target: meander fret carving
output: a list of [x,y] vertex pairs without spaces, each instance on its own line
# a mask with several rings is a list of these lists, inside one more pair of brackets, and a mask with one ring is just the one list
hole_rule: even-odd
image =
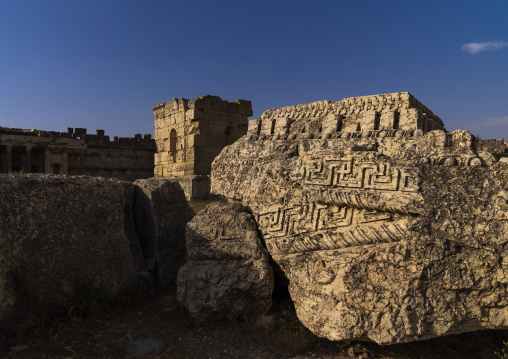
[[285,236],[291,233],[295,234],[313,231],[347,226],[351,224],[354,209],[349,207],[331,207],[314,203],[310,203],[304,205],[285,208],[278,207],[273,209],[258,216],[258,222],[261,228],[265,229],[264,234],[265,239]]
[[331,186],[336,187],[357,188],[390,191],[418,192],[418,177],[416,168],[410,168],[394,167],[387,163],[356,163],[355,158],[348,159],[326,160],[313,162],[303,168],[303,176],[305,185]]

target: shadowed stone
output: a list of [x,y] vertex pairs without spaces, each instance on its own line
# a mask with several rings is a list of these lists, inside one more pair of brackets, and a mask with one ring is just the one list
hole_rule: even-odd
[[272,304],[271,299],[273,288],[273,273],[268,261],[268,255],[258,238],[255,221],[242,205],[233,203],[216,202],[209,205],[195,216],[187,225],[186,237],[187,241],[187,264],[180,269],[178,277],[178,299],[187,309],[194,320],[200,323],[211,322],[227,318],[232,319],[255,319],[269,310]]

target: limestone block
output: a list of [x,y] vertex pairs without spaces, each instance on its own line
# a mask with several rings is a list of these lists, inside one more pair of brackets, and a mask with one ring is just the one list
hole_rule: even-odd
[[197,120],[204,119],[206,116],[204,112],[202,110],[194,108],[195,109],[190,109],[186,111],[186,119],[191,121],[193,120]]
[[[508,250],[508,166],[477,150],[475,138],[465,129],[448,133],[440,124],[441,120],[407,93],[343,100],[334,107],[331,103],[311,104],[310,108],[322,106],[343,116],[346,129],[360,124],[362,131],[338,131],[324,135],[318,129],[329,121],[330,113],[318,117],[304,105],[281,109],[281,113],[305,113],[292,124],[287,138],[274,140],[264,135],[246,136],[223,150],[213,163],[211,178],[211,192],[240,202],[251,210],[269,252],[290,279],[289,289],[300,320],[317,335],[336,340],[371,340],[381,344],[400,343],[475,330],[507,328],[508,319],[508,287],[506,258]],[[382,99],[387,111],[400,113],[400,129],[365,130],[363,113],[380,109]],[[417,126],[424,114],[441,128],[429,132]],[[272,110],[261,116],[262,121],[278,111]]]
[[400,118],[399,127],[401,130],[422,129],[422,125],[418,122],[419,117],[419,113],[417,109],[407,109],[409,110],[401,111],[400,114]]
[[206,323],[228,318],[233,319],[241,318],[255,320],[270,309],[273,286],[273,273],[268,261],[268,256],[257,235],[256,222],[242,205],[214,202],[200,212],[188,223],[186,235],[187,245],[187,264],[179,271],[177,288],[179,301],[185,306],[194,320],[200,323]]
[[323,120],[322,127],[322,131],[325,133],[332,133],[342,128],[342,118],[340,115],[332,114],[328,114]]
[[260,134],[263,135],[272,135],[274,132],[275,125],[276,119],[263,119],[263,121],[261,123]]
[[292,121],[290,118],[286,117],[281,117],[283,118],[276,118],[275,121],[274,134],[282,135],[287,133],[289,132]]
[[239,111],[239,105],[235,103],[228,103],[227,106],[227,112],[232,113],[238,113]]
[[194,215],[193,210],[189,207],[184,193],[177,180],[157,178],[135,180],[136,190],[135,201],[136,205],[134,214],[139,236],[147,266],[155,275],[163,286],[176,283],[179,268],[185,263],[185,228],[187,223]]
[[397,129],[399,125],[399,124],[396,123],[396,116],[399,116],[398,112],[397,114],[393,111],[385,111],[381,113],[380,120],[380,130],[388,130]]
[[258,119],[254,120],[250,120],[248,124],[248,134],[251,135],[258,135],[259,133],[259,127],[262,120],[261,119]]
[[78,293],[96,290],[108,296],[115,296],[122,291],[132,288],[144,289],[144,280],[149,277],[133,221],[134,187],[131,183],[83,176],[75,177],[36,174],[22,175],[11,175],[1,174],[0,179],[0,318],[11,312],[22,299],[32,303],[40,303],[63,306]]
[[375,126],[376,116],[377,118],[377,112],[372,110],[368,110],[370,111],[364,111],[361,121],[361,129],[364,131],[373,131]]

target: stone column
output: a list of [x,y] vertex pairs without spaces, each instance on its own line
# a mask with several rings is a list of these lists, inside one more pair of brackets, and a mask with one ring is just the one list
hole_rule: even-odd
[[26,148],[26,155],[25,172],[27,173],[31,173],[32,160],[31,155],[32,147],[31,145],[27,145]]
[[68,149],[66,148],[62,148],[62,155],[63,159],[62,162],[61,174],[69,175],[68,174]]
[[6,157],[7,155],[6,162],[6,171],[7,173],[11,171],[12,169],[12,144],[7,144],[6,147]]
[[50,174],[51,172],[52,174],[51,168],[50,158],[51,159],[50,149],[49,147],[45,147],[45,158],[44,173]]
[[81,150],[80,153],[80,175],[84,175],[85,173],[85,150]]

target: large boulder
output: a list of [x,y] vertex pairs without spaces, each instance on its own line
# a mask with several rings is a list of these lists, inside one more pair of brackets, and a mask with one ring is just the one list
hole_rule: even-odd
[[0,315],[8,313],[21,296],[30,301],[63,305],[79,291],[88,290],[103,291],[105,296],[114,296],[148,274],[134,226],[133,215],[134,186],[130,183],[82,176],[74,177],[47,175],[13,175],[1,174],[0,179]]
[[10,175],[3,173],[0,177],[0,320],[12,313],[19,303],[39,304],[60,307],[71,306],[81,299],[95,301],[144,292],[156,279],[165,284],[175,280],[179,269],[185,259],[185,226],[193,213],[186,200],[183,191],[176,182],[157,180],[143,180],[133,183],[95,177],[30,174]]
[[269,252],[285,272],[290,281],[289,288],[299,319],[315,334],[334,340],[354,339],[374,341],[381,344],[401,343],[468,331],[508,327],[508,264],[506,259],[508,236],[508,165],[496,162],[492,155],[477,152],[477,139],[465,130],[447,132],[440,119],[408,93],[391,94],[347,99],[337,102],[326,101],[266,111],[257,121],[251,121],[248,135],[223,150],[212,165],[211,192],[243,203],[252,211]]
[[158,178],[142,179],[133,182],[136,186],[135,207],[135,219],[137,231],[141,243],[147,266],[154,272],[161,285],[175,284],[179,268],[185,264],[186,251],[185,238],[185,230],[187,222],[194,216],[194,212],[189,206],[184,193],[178,181],[174,180]]
[[187,243],[187,263],[179,271],[177,287],[179,300],[187,309],[194,320],[199,323],[206,323],[226,319],[254,319],[262,315],[270,309],[273,286],[273,273],[268,261],[268,254],[258,238],[256,224],[253,218],[242,205],[234,203],[214,202],[198,213],[187,225],[186,237]]

